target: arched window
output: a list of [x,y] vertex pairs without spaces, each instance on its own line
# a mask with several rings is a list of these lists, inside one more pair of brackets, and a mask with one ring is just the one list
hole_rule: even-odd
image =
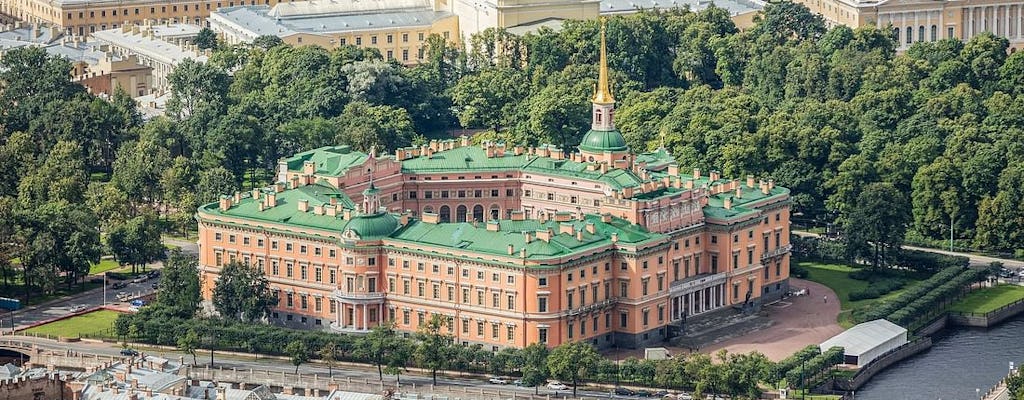
[[444,223],[451,222],[450,207],[446,205],[441,207],[440,206],[439,220]]
[[898,28],[893,28],[893,33],[895,42],[898,44],[900,39],[900,29]]
[[456,222],[466,222],[467,220],[467,210],[466,206],[462,205],[459,205],[456,210]]
[[490,212],[490,218],[493,220],[498,220],[500,215],[500,209],[498,205],[494,204],[495,205],[491,205]]
[[435,210],[431,207],[433,206],[425,206],[423,210],[423,213],[433,213],[434,211]]
[[937,41],[937,27],[936,25],[932,25],[931,28],[931,41]]
[[918,41],[924,41],[925,39],[925,28],[924,26],[920,26],[919,28],[918,35]]
[[908,44],[912,43],[913,37],[913,31],[912,27],[906,27],[906,35],[905,42]]
[[485,221],[484,220],[484,210],[482,206],[480,205],[475,205],[473,209],[473,217],[474,221],[481,222]]

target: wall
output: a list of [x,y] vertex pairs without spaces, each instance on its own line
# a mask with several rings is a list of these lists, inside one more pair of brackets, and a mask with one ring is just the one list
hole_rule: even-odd
[[34,378],[22,377],[17,379],[5,380],[0,380],[0,400],[41,400],[72,399],[72,392],[58,376],[45,376]]
[[962,314],[950,313],[949,317],[949,322],[956,325],[976,327],[989,327],[997,324],[1024,311],[1024,301],[1018,301],[1018,302],[1007,306],[1001,309],[985,314]]
[[906,358],[926,350],[932,346],[932,341],[930,337],[924,337],[900,347],[876,359],[868,365],[861,367],[857,374],[849,380],[837,379],[834,384],[837,389],[847,391],[851,391],[856,390],[876,374],[891,365]]

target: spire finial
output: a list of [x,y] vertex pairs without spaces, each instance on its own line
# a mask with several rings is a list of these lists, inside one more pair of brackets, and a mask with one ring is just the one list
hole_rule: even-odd
[[592,102],[599,104],[613,104],[615,101],[611,92],[608,80],[607,55],[606,44],[606,17],[600,17],[600,31],[601,41],[600,50],[599,73],[598,84]]

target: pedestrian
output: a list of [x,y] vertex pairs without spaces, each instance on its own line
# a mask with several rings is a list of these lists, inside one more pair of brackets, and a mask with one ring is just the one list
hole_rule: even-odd
[[827,303],[827,295],[825,296],[823,296],[824,303],[828,304]]

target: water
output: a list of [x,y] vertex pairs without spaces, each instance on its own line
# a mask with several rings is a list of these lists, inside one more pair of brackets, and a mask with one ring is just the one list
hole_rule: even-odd
[[1024,360],[1024,313],[989,329],[951,327],[933,337],[934,344],[931,349],[893,365],[874,377],[856,393],[856,400],[958,400],[977,399],[976,388],[983,393],[994,386],[996,382],[1007,374],[1010,360],[1019,367]]

